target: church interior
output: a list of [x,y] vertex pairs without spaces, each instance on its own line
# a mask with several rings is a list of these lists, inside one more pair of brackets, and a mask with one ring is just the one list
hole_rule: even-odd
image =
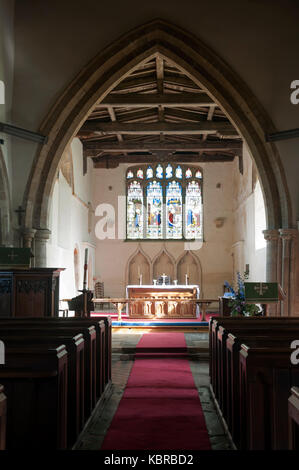
[[0,450],[100,450],[110,464],[112,451],[166,451],[186,453],[222,450],[226,452],[299,450],[299,272],[298,113],[299,109],[298,24],[299,6],[291,0],[273,2],[245,0],[181,2],[152,0],[146,6],[130,0],[109,5],[93,0],[21,0],[0,0]]

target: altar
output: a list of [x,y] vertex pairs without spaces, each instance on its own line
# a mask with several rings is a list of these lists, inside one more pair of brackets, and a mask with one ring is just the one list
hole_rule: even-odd
[[126,289],[126,297],[130,299],[127,305],[127,313],[129,317],[134,318],[160,319],[191,318],[196,318],[199,314],[199,307],[194,300],[199,298],[200,289],[198,285],[163,285],[128,285]]

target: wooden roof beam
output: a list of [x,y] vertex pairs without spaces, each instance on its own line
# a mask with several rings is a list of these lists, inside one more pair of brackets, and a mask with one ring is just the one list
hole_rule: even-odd
[[203,93],[172,93],[165,94],[161,93],[155,94],[147,94],[137,93],[135,94],[118,94],[120,95],[112,94],[108,95],[102,102],[97,104],[97,108],[110,106],[117,107],[156,107],[160,105],[164,106],[181,107],[179,106],[194,107],[214,107],[218,105],[207,95]]
[[232,152],[240,154],[243,146],[242,142],[228,142],[224,141],[218,142],[200,141],[196,144],[190,143],[183,143],[179,142],[175,143],[168,143],[167,141],[154,143],[131,142],[113,143],[109,143],[93,141],[83,141],[83,149],[87,156],[95,156],[99,154],[99,152],[112,153],[137,152],[142,151],[146,152],[163,151],[176,152],[174,151],[189,152]]
[[98,120],[85,121],[77,135],[82,135],[92,133],[99,133],[100,135],[117,134],[158,134],[162,133],[167,134],[197,134],[220,134],[223,132],[229,135],[238,135],[238,134],[234,127],[230,122],[224,121],[204,121],[196,123],[183,122],[179,123],[160,122],[148,123],[139,122],[135,123],[106,122],[102,122]]
[[[107,155],[93,159],[95,168],[116,168],[119,164],[124,163],[134,164],[135,163],[143,164],[152,163],[157,163],[161,162],[161,155],[139,155],[117,156],[112,157]],[[231,155],[219,154],[213,155],[205,154],[201,155],[188,154],[182,155],[169,155],[165,157],[165,161],[173,163],[207,163],[230,162],[234,161],[235,155]]]

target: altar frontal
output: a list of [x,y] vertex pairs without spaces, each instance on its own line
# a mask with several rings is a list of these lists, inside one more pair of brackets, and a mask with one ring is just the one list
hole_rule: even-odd
[[199,309],[196,302],[199,297],[200,290],[198,285],[163,285],[128,285],[126,294],[130,301],[127,306],[127,312],[130,318],[146,318],[150,319],[171,318],[196,318],[199,314]]

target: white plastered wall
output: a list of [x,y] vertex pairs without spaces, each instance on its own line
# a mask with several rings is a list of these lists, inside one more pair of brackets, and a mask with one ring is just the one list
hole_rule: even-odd
[[83,272],[84,254],[85,248],[88,248],[90,268],[90,275],[88,281],[88,286],[93,289],[93,277],[95,270],[95,247],[92,226],[89,227],[88,219],[89,213],[88,203],[91,202],[92,168],[92,164],[89,160],[87,174],[83,176],[83,167],[82,144],[76,137],[72,142],[71,147],[74,173],[73,190],[66,180],[61,171],[59,171],[53,188],[50,215],[50,224],[51,236],[47,248],[47,254],[48,266],[66,268],[61,274],[60,291],[60,299],[73,297],[79,293],[76,289],[75,280],[74,249],[78,250],[80,263],[79,270],[79,286],[81,290],[83,286]]

